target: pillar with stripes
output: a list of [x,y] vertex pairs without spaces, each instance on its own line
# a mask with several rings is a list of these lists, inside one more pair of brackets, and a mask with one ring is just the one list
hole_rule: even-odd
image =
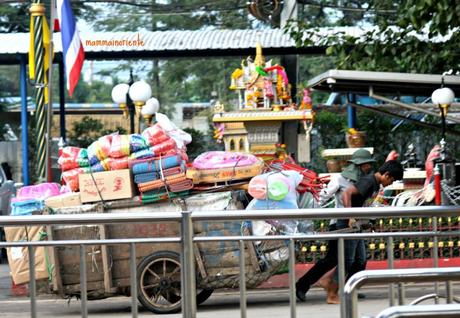
[[44,63],[45,55],[43,41],[43,21],[45,18],[45,7],[43,3],[40,3],[41,0],[36,0],[31,6],[30,11],[33,21],[33,34],[30,35],[34,37],[34,57],[35,67],[36,99],[35,97],[36,105],[35,113],[36,127],[37,149],[37,171],[38,181],[41,182],[46,181],[46,159],[47,150],[46,133],[46,124],[47,122],[45,104],[45,70]]

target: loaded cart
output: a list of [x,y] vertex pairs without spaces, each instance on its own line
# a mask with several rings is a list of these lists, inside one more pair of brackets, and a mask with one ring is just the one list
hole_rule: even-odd
[[[170,313],[180,311],[181,302],[180,245],[175,243],[138,243],[136,247],[138,298],[142,305],[154,313]],[[130,254],[129,245],[119,245],[105,246],[95,244],[86,248],[87,293],[89,301],[119,295],[130,296]],[[197,303],[200,304],[210,297],[214,289],[239,287],[239,265],[240,251],[238,242],[208,242],[194,244],[197,280]],[[143,206],[132,200],[113,201],[105,204],[97,204],[51,210],[51,213],[61,214],[72,213],[116,213],[179,211],[222,211],[242,208],[239,196],[242,191],[234,191],[194,195],[173,203],[160,203]],[[180,235],[180,225],[176,223],[148,223],[146,224],[121,224],[70,226],[54,226],[47,229],[49,240],[89,240],[131,238],[176,237]],[[287,249],[284,241],[277,242],[247,242],[244,253],[246,268],[246,283],[248,288],[255,287],[266,280],[283,266],[287,260]],[[67,298],[80,296],[80,246],[66,246],[47,249],[48,260],[54,270],[51,278],[54,291]],[[251,235],[250,222],[228,221],[230,222],[194,222],[194,236]]]

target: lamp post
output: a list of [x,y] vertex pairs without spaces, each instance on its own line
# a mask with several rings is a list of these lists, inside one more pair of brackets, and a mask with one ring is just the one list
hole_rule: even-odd
[[160,106],[159,102],[156,98],[152,97],[153,98],[148,99],[145,104],[142,108],[141,110],[141,114],[145,121],[146,126],[149,127],[153,116],[158,112]]
[[450,104],[454,101],[455,95],[453,91],[449,88],[447,87],[444,87],[437,89],[433,92],[431,97],[433,104],[439,105],[438,106],[441,112],[442,126],[442,139],[445,140],[446,128],[446,117]]
[[134,103],[135,108],[136,112],[136,117],[138,121],[137,132],[140,133],[141,117],[140,119],[141,114],[141,110],[146,101],[150,98],[152,94],[150,85],[143,81],[137,81],[130,86],[129,91],[129,96]]
[[[139,133],[140,131],[140,121],[141,109],[145,102],[150,98],[152,93],[150,85],[144,81],[140,81],[134,82],[132,72],[130,69],[130,79],[128,84],[119,84],[115,86],[112,90],[112,100],[117,104],[118,104],[123,111],[123,116],[126,118],[130,117],[130,133],[132,134],[136,132]],[[135,132],[135,121],[136,117],[138,121],[137,128]]]

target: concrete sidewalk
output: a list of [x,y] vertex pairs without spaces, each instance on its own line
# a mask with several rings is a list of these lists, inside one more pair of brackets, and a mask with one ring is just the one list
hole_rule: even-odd
[[9,266],[6,264],[0,264],[0,301],[12,297],[11,290],[11,282],[12,284],[11,278],[9,272]]

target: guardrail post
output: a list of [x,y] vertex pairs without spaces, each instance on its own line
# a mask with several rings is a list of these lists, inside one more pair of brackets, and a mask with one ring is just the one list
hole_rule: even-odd
[[[433,263],[433,268],[438,268],[439,253],[438,244],[438,238],[437,234],[438,228],[438,221],[437,216],[434,216],[432,220],[433,224],[433,232],[434,230],[435,234],[433,237],[433,259],[434,265]],[[439,286],[438,282],[435,282],[434,287],[436,296],[435,299],[435,304],[439,304]]]
[[246,291],[245,270],[245,248],[244,241],[240,239],[239,243],[240,259],[239,263],[240,271],[239,275],[240,293],[240,313],[241,313],[240,317],[242,318],[246,318],[247,316],[246,308],[247,308],[246,298],[247,296]]
[[181,285],[182,307],[182,317],[187,318],[196,318],[196,287],[195,264],[193,250],[193,223],[191,217],[192,213],[188,211],[182,211],[181,232],[181,274],[182,280]]
[[290,306],[290,310],[291,318],[296,318],[296,303],[295,286],[296,280],[295,265],[296,261],[295,256],[295,248],[294,243],[295,243],[293,239],[290,239],[289,242],[289,288]]
[[131,288],[131,298],[132,305],[131,303],[132,318],[137,318],[138,316],[138,307],[137,302],[138,294],[137,277],[136,256],[136,247],[135,243],[130,243],[130,266]]
[[30,304],[31,316],[32,318],[36,318],[37,317],[36,308],[36,295],[35,264],[35,250],[33,246],[29,245],[28,247],[29,261],[29,286]]
[[[393,237],[388,237],[387,242],[387,259],[388,269],[393,269],[394,267],[393,243]],[[389,305],[390,307],[395,305],[395,291],[394,287],[395,287],[393,283],[392,282],[389,286]]]
[[87,287],[86,266],[86,246],[82,244],[80,246],[80,285],[81,307],[81,316],[82,318],[86,318],[88,316],[87,303]]
[[342,318],[347,316],[346,315],[346,305],[344,301],[343,302],[344,296],[345,274],[345,244],[344,239],[345,238],[341,237],[338,240],[338,265],[339,295],[341,300],[340,303],[340,314]]

